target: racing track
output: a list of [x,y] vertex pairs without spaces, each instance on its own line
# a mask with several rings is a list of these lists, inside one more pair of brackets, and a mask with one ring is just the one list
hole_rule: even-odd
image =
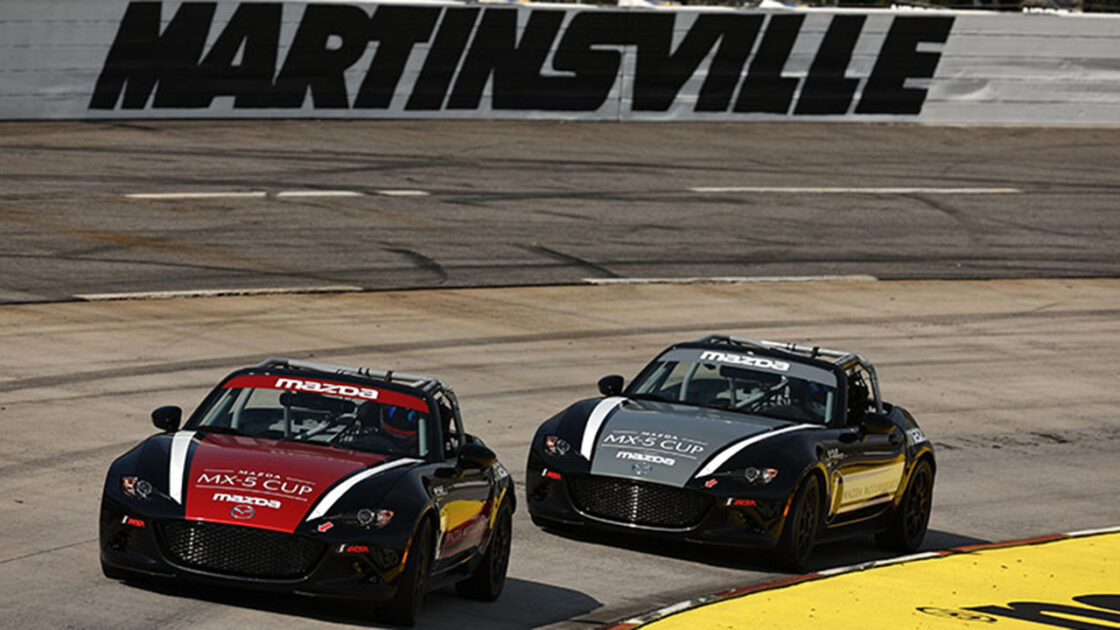
[[[946,129],[903,127],[294,122],[0,125],[0,294],[9,304],[0,308],[0,498],[0,616],[12,627],[336,627],[363,622],[340,605],[235,593],[127,586],[101,578],[96,561],[96,506],[106,463],[151,431],[146,413],[159,404],[193,405],[225,371],[266,356],[283,355],[432,372],[457,386],[469,429],[484,437],[518,478],[523,473],[526,444],[539,421],[577,397],[593,395],[595,379],[608,372],[632,373],[669,341],[722,330],[856,348],[878,363],[886,397],[911,407],[939,449],[940,467],[928,549],[1120,524],[1116,355],[1120,348],[1120,297],[1116,169],[1120,132],[1100,130]],[[499,602],[486,606],[436,592],[425,602],[424,628],[589,627],[718,589],[780,578],[752,556],[540,531],[518,512],[509,589]],[[103,302],[54,302],[73,295],[122,291],[345,285],[367,288],[572,283],[587,277],[868,274],[886,278],[1005,278],[997,281],[921,281],[502,288]],[[822,187],[982,187],[1019,189],[1013,194],[693,193],[694,186]],[[864,541],[820,548],[815,569],[885,557]],[[128,192],[266,190],[266,198],[130,200]],[[276,198],[278,190],[361,190],[362,197]],[[381,196],[376,190],[424,189],[429,196]],[[1083,279],[1015,279],[1034,275]]]

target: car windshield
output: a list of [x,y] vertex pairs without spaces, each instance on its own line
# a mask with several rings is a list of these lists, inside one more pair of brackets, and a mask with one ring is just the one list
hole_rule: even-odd
[[419,457],[425,456],[430,417],[425,399],[397,391],[370,386],[312,378],[269,375],[245,375],[232,378],[222,386],[222,391],[200,415],[194,428],[254,437],[316,444],[384,454]]
[[836,402],[836,380],[832,372],[821,368],[738,351],[733,352],[696,349],[674,349],[662,355],[642,372],[628,390],[630,396],[764,415],[792,421],[825,424],[833,415]]

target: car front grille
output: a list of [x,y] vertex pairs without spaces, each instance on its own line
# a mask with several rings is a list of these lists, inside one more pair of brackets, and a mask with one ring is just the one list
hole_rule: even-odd
[[572,476],[568,478],[569,494],[576,508],[589,515],[611,521],[642,526],[682,529],[697,526],[711,505],[711,498],[698,492],[657,484],[621,479],[590,476]]
[[280,579],[301,577],[309,574],[325,551],[324,543],[299,536],[285,533],[239,526],[189,521],[167,521],[156,524],[160,542],[166,555],[174,562],[188,568],[233,576]]

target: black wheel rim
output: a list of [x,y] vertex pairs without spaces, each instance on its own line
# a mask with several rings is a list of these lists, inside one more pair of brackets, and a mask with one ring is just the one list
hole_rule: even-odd
[[917,470],[908,490],[904,515],[905,531],[907,538],[913,541],[923,534],[929,517],[932,497],[930,475],[927,467],[923,466]]
[[802,495],[795,524],[795,531],[796,535],[795,548],[799,559],[806,559],[810,552],[815,536],[817,526],[818,514],[817,506],[819,502],[817,482],[813,479],[808,482]]

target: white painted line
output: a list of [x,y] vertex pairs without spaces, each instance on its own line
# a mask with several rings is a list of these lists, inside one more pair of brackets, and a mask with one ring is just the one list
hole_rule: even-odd
[[871,282],[878,281],[878,277],[871,275],[853,274],[849,275],[784,276],[724,277],[649,278],[583,278],[584,283],[596,285],[636,285],[659,284],[744,284],[794,282]]
[[126,194],[125,197],[135,199],[171,200],[176,199],[199,199],[222,198],[265,198],[268,194],[263,191],[237,192],[226,191],[228,192],[183,192],[161,193],[138,193]]
[[775,193],[798,194],[879,194],[884,195],[929,194],[978,195],[991,194],[1021,194],[1023,190],[1016,188],[947,188],[925,187],[692,187],[687,190],[699,193]]
[[297,198],[320,197],[357,197],[364,196],[363,193],[357,191],[337,190],[300,190],[298,191],[282,191],[275,194],[276,198]]
[[387,196],[405,197],[406,196],[428,196],[430,193],[420,190],[379,190],[375,192],[380,195]]
[[1103,528],[1084,530],[1068,533],[1067,535],[1071,537],[1075,537],[1088,536],[1107,533],[1120,533],[1120,527],[1107,527]]
[[74,295],[76,299],[87,301],[139,300],[155,300],[162,299],[237,296],[274,295],[316,293],[337,293],[362,291],[363,287],[347,285],[331,285],[325,286],[266,288],[216,289],[115,293],[89,294]]

